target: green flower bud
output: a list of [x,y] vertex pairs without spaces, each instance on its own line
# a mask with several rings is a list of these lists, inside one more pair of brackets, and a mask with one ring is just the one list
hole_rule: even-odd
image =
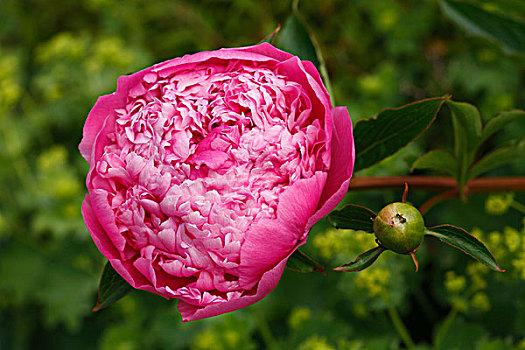
[[399,202],[395,202],[388,205],[381,210],[376,217],[373,224],[374,233],[382,246],[397,253],[403,254],[407,254],[412,252],[419,247],[423,240],[425,231],[424,221],[422,216],[418,209],[408,204]]

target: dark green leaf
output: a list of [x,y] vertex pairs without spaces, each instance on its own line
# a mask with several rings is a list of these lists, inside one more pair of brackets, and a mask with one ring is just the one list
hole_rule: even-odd
[[107,307],[114,303],[123,297],[132,290],[132,286],[126,281],[116,272],[108,261],[105,266],[100,280],[97,303],[93,309],[94,312],[98,311]]
[[296,250],[288,259],[286,267],[293,271],[306,273],[317,272],[321,272],[325,274],[324,268],[317,262],[299,250]]
[[434,170],[445,173],[453,177],[457,177],[458,169],[457,160],[450,153],[440,150],[435,150],[427,153],[418,158],[412,165],[411,170],[420,169],[429,169]]
[[472,34],[497,42],[501,45],[504,51],[510,54],[525,53],[525,23],[517,21],[511,18],[492,12],[487,11],[470,3],[448,0],[440,0],[444,13],[456,23]]
[[483,129],[481,142],[485,141],[491,136],[498,131],[508,124],[517,120],[525,118],[525,111],[519,110],[513,110],[511,111],[503,112],[493,118],[485,125]]
[[312,62],[318,69],[333,103],[334,103],[330,80],[322,52],[315,36],[308,26],[298,9],[299,0],[294,0],[292,4],[292,12],[288,19],[276,38],[276,42],[277,46],[285,51],[293,54],[304,60]]
[[264,37],[258,44],[266,42],[272,44],[273,44],[274,41],[281,28],[281,27],[279,24],[276,29],[271,33]]
[[419,101],[397,108],[389,108],[382,111],[375,118],[359,121],[356,125],[354,131],[354,139],[356,151],[356,159],[354,171],[362,170],[370,166],[395,153],[410,143],[427,130],[434,120],[443,103],[449,98],[432,98]]
[[368,232],[373,232],[373,221],[377,214],[365,207],[353,204],[349,204],[339,210],[332,211],[328,216],[329,222],[335,227],[339,229],[345,229],[360,230]]
[[386,249],[381,246],[379,246],[365,252],[357,257],[353,262],[339,266],[333,269],[337,271],[349,272],[353,272],[360,271],[372,265],[377,259]]
[[470,104],[462,102],[457,102],[451,100],[447,101],[447,105],[450,109],[452,113],[452,118],[454,126],[455,146],[456,158],[461,158],[462,154],[472,152],[476,147],[480,138],[482,130],[482,122],[480,114],[476,107]]
[[438,226],[427,228],[425,234],[433,236],[445,243],[450,245],[460,250],[494,270],[502,272],[504,271],[499,267],[491,253],[485,246],[484,244],[464,230],[460,228],[450,225],[441,225]]
[[304,60],[310,61],[319,68],[319,61],[317,57],[316,49],[311,39],[310,34],[305,26],[297,7],[297,1],[294,1],[292,8],[292,12],[280,32],[276,40],[277,46],[285,51],[295,55]]
[[452,113],[452,117],[455,143],[454,141],[455,155],[459,166],[457,180],[462,190],[467,180],[467,172],[474,158],[481,136],[482,121],[479,112],[476,107],[470,104],[461,102],[457,102],[449,100],[447,104]]
[[486,172],[503,165],[516,162],[521,161],[525,159],[525,139],[516,145],[511,146],[498,149],[482,158],[478,162],[473,165],[468,174],[468,178],[474,178]]

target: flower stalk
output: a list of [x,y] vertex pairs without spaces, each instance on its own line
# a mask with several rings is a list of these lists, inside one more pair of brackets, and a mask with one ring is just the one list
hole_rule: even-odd
[[388,308],[388,313],[393,324],[402,340],[406,346],[407,350],[415,350],[416,347],[407,329],[401,319],[397,311],[394,307],[390,306]]
[[[404,186],[405,182],[412,188],[415,188],[432,191],[441,191],[458,189],[458,185],[455,179],[451,177],[417,176],[387,176],[385,177],[354,177],[351,181],[350,186],[350,190],[395,189]],[[485,177],[470,180],[466,185],[466,193],[506,192],[504,191],[518,192],[525,191],[525,177]]]

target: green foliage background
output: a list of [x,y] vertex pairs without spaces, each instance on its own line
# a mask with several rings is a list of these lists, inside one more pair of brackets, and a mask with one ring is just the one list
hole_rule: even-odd
[[[430,210],[426,224],[452,223],[470,229],[488,243],[506,274],[498,274],[429,238],[418,254],[422,267],[416,275],[409,259],[386,252],[371,269],[355,274],[335,273],[307,275],[286,271],[277,289],[257,305],[226,315],[182,325],[174,303],[144,292],[135,291],[111,308],[93,314],[91,310],[104,260],[91,241],[80,215],[87,166],[77,151],[85,118],[98,96],[115,90],[117,77],[170,58],[198,51],[254,44],[285,21],[291,10],[289,1],[213,0],[84,0],[0,0],[0,349],[284,349],[397,349],[403,345],[388,317],[392,309],[400,313],[419,348],[525,349],[525,237],[523,213],[513,208],[524,202],[524,195],[472,196],[466,203],[453,199]],[[525,109],[525,56],[506,56],[496,44],[466,34],[443,15],[436,0],[305,0],[299,7],[321,44],[333,85],[336,105],[347,105],[355,121],[375,115],[379,110],[424,98],[452,93],[455,99],[477,105],[486,121],[502,110]],[[329,268],[347,262],[374,244],[372,237],[361,232],[334,231],[323,220],[313,230],[305,250]],[[357,176],[401,175],[410,173],[405,161],[436,147],[452,148],[451,121],[444,110],[426,137]],[[368,206],[376,211],[388,202],[400,199],[400,191],[350,192],[344,201]],[[525,21],[525,7],[520,0],[478,1],[487,9]],[[524,123],[509,127],[492,138],[484,152],[524,135]],[[495,170],[488,175],[524,175],[524,162]],[[413,190],[408,198],[418,206],[430,194]]]

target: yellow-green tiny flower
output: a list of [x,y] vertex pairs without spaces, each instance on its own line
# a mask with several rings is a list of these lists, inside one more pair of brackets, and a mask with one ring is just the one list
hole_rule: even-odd
[[466,269],[467,274],[472,277],[476,275],[484,275],[488,273],[488,270],[482,265],[476,262],[469,262]]
[[364,92],[372,94],[380,92],[383,84],[382,83],[380,78],[376,75],[369,74],[361,77],[358,80],[358,84],[360,87]]
[[488,244],[492,249],[493,250],[495,250],[501,243],[501,233],[500,233],[496,231],[492,231],[489,235]]
[[37,161],[38,168],[42,171],[50,171],[62,167],[66,163],[67,157],[67,151],[64,146],[56,145],[42,153],[38,158]]
[[239,344],[241,339],[241,335],[238,331],[231,329],[227,329],[224,334],[224,338],[226,345],[230,348],[234,349],[239,347]]
[[354,253],[372,248],[375,245],[374,236],[363,231],[327,229],[324,233],[316,235],[313,240],[313,245],[318,249],[321,256],[326,259],[333,258],[339,254],[350,255]]
[[390,276],[390,271],[386,269],[382,268],[371,269],[362,271],[355,277],[354,282],[357,287],[361,289],[366,290],[371,297],[374,297],[386,291],[386,287],[388,283]]
[[69,176],[65,176],[56,179],[55,183],[55,187],[53,193],[57,198],[67,198],[72,196],[76,194],[80,191],[81,187],[77,179]]
[[511,204],[513,200],[513,196],[512,192],[507,194],[499,195],[490,195],[485,202],[485,209],[487,213],[494,215],[502,215],[507,211]]
[[484,312],[490,310],[491,305],[488,297],[485,293],[481,292],[478,292],[472,297],[471,302],[472,307],[473,307],[479,311]]
[[452,306],[459,310],[459,311],[464,312],[468,310],[469,304],[466,298],[464,297],[459,296],[455,296],[450,298],[450,302]]
[[450,293],[455,294],[457,294],[464,290],[466,286],[466,278],[463,276],[459,276],[453,271],[447,271],[445,275],[445,282],[444,282],[446,290]]
[[470,288],[474,291],[482,290],[486,288],[487,284],[486,280],[483,276],[488,273],[487,269],[482,265],[476,262],[475,264],[474,262],[467,265],[466,271],[470,278],[471,283]]
[[201,350],[213,350],[217,349],[217,350],[221,349],[219,336],[214,332],[210,330],[205,330],[197,335],[194,339],[194,344],[193,342],[194,349]]
[[301,350],[336,350],[334,347],[329,344],[325,337],[321,337],[317,335],[314,335],[301,344],[298,349]]
[[472,290],[482,290],[486,288],[487,287],[487,283],[485,279],[480,275],[475,275],[471,277],[471,286]]
[[521,237],[519,233],[516,229],[508,226],[504,228],[504,240],[506,245],[511,252],[515,251],[520,247],[521,243]]
[[525,280],[525,252],[521,251],[518,255],[512,262],[512,266],[513,266],[517,274],[521,279]]
[[311,319],[311,313],[310,309],[306,308],[296,308],[294,309],[293,309],[290,316],[289,315],[288,323],[291,329],[293,330],[297,330],[301,328],[302,328],[303,324]]

